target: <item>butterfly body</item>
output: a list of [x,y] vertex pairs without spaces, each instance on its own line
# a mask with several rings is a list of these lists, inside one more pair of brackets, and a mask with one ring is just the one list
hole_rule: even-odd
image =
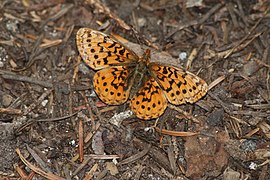
[[134,52],[104,33],[87,28],[81,28],[77,33],[77,46],[81,56],[87,65],[88,65],[95,70],[98,70],[94,76],[93,81],[94,89],[101,100],[107,104],[112,105],[118,105],[124,103],[130,99],[130,107],[137,117],[146,120],[158,117],[162,115],[167,107],[168,102],[177,105],[185,103],[194,103],[206,94],[207,90],[207,84],[199,77],[191,73],[180,68],[160,63],[150,62],[150,50],[147,50],[142,57],[138,57]]
[[135,67],[134,66],[132,70],[130,70],[131,74],[131,78],[130,85],[129,85],[131,89],[130,92],[130,99],[132,99],[138,91],[144,84],[147,79],[146,77],[149,76],[149,71],[148,67],[150,55],[150,50],[148,54],[148,51],[138,60],[138,62]]

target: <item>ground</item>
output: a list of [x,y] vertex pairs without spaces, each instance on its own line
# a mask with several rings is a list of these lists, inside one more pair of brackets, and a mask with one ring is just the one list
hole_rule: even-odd
[[[270,60],[269,2],[265,0],[244,1],[238,0],[227,1],[203,0],[192,1],[174,0],[117,1],[81,0],[77,1],[51,0],[36,1],[20,0],[15,1],[3,0],[0,4],[0,137],[0,177],[13,179],[24,178],[49,179],[202,179],[270,179],[269,153],[270,139]],[[87,27],[113,35],[139,55],[147,48],[151,49],[152,55],[151,61],[157,61],[186,69],[203,79],[209,84],[208,93],[196,103],[177,106],[169,105],[165,112],[158,120],[143,121],[130,113],[128,102],[119,106],[107,106],[95,94],[92,81],[95,71],[87,66],[80,58],[76,44],[76,32],[82,27]]]

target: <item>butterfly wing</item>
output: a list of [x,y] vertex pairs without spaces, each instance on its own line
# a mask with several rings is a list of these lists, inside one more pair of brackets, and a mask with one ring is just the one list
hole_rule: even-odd
[[111,66],[115,66],[120,64],[134,62],[134,61],[138,61],[139,57],[132,51],[127,48],[119,42],[115,41],[114,39],[107,35],[101,32],[93,30],[89,28],[82,28],[78,30],[76,37],[77,47],[80,54],[85,63],[95,70],[97,70]]
[[146,120],[159,117],[163,114],[167,106],[167,101],[165,96],[157,83],[154,79],[155,78],[151,78],[147,81],[146,81],[142,87],[137,93],[131,100],[130,105],[131,109],[135,114],[138,117],[142,119]]
[[123,103],[127,101],[129,97],[130,87],[128,83],[129,73],[133,71],[128,69],[128,67],[122,66],[116,66],[114,67],[106,68],[99,71],[94,75],[93,82],[94,88],[97,94],[102,101],[107,104],[112,105],[118,105]]
[[164,93],[168,101],[173,104],[178,105],[185,103],[193,103],[197,101],[207,93],[208,87],[205,81],[193,74],[180,68],[169,66],[165,66],[158,63],[150,63],[149,68],[151,74],[155,79],[160,86]]

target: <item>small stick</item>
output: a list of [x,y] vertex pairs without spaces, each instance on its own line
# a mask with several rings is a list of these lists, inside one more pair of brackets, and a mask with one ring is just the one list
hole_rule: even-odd
[[84,146],[83,131],[83,121],[84,120],[80,119],[79,124],[79,150],[80,162],[82,163],[84,159]]

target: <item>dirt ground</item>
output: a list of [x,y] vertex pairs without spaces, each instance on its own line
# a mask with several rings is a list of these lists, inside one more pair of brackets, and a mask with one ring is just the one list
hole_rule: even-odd
[[[33,179],[205,179],[270,179],[270,25],[269,0],[255,0],[251,1],[241,0],[224,1],[212,0],[161,0],[157,1],[151,0],[136,1],[116,0],[109,1],[89,0],[68,1],[62,0],[1,0],[0,5],[0,158],[0,177],[12,179],[26,178]],[[130,113],[128,103],[118,106],[107,106],[94,93],[92,81],[95,71],[84,64],[79,56],[75,41],[76,33],[80,27],[87,27],[109,34],[114,34],[124,38],[125,44],[139,54],[148,47],[152,49],[153,59],[187,69],[205,80],[209,86],[208,94],[195,104],[187,104],[175,107],[170,105],[158,120],[143,121]]]

